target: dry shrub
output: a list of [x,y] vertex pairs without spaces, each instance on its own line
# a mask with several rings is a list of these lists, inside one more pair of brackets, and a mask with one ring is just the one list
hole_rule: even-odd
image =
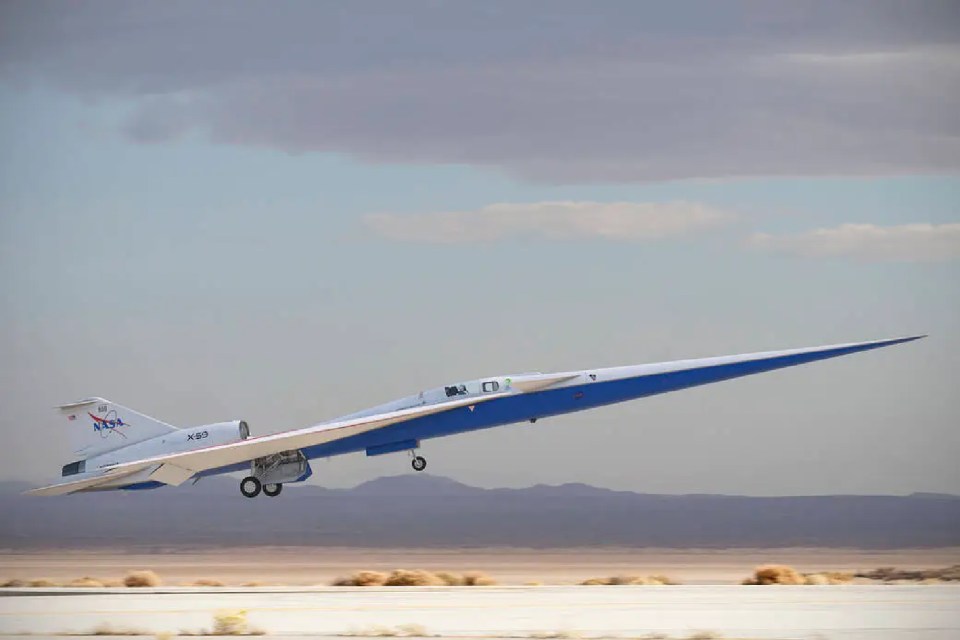
[[332,586],[383,586],[387,580],[387,575],[381,572],[369,571],[360,571],[351,576],[337,579]]
[[385,583],[385,586],[440,586],[445,583],[434,574],[430,572],[422,570],[411,570],[397,569],[390,573]]
[[398,625],[397,629],[402,637],[424,637],[428,636],[427,630],[423,625],[412,623],[408,623],[406,624]]
[[199,579],[185,585],[183,586],[196,587],[223,587],[226,585],[224,583],[218,580],[212,579]]
[[260,587],[269,586],[270,583],[265,582],[261,581],[248,581],[250,582],[245,582],[240,585],[243,587]]
[[417,624],[404,624],[394,627],[390,627],[379,625],[363,628],[354,628],[340,635],[348,637],[427,637],[429,634],[424,626]]
[[41,588],[46,588],[59,586],[55,583],[47,579],[32,579],[28,580],[16,579],[10,579],[0,583],[0,587],[9,588],[20,588],[24,587]]
[[960,565],[954,565],[938,569],[916,570],[902,570],[891,567],[883,567],[865,572],[858,572],[853,576],[886,582],[897,581],[915,581],[935,583],[942,581],[960,581]]
[[35,588],[44,588],[55,587],[58,585],[49,579],[34,579],[27,581],[27,586]]
[[466,576],[461,576],[453,573],[445,572],[439,572],[435,575],[447,586],[464,586]]
[[487,575],[481,572],[468,572],[463,575],[462,582],[463,586],[492,586],[497,584],[496,581]]
[[756,568],[753,577],[745,579],[741,584],[750,585],[772,585],[776,584],[785,585],[800,585],[807,584],[804,576],[791,567],[786,565],[764,565]]
[[250,629],[247,620],[247,612],[243,610],[218,611],[214,616],[214,626],[210,635],[223,636],[262,635],[264,634]]
[[125,627],[114,627],[107,623],[102,623],[94,628],[89,635],[100,636],[135,636],[152,635],[151,632],[142,629]]
[[67,583],[65,586],[69,587],[88,588],[102,588],[106,585],[101,580],[94,578],[85,576],[85,577],[75,579]]
[[853,576],[848,574],[844,574],[837,572],[820,573],[802,574],[805,580],[805,584],[810,585],[840,585],[847,584],[852,581]]
[[583,585],[644,585],[649,586],[678,584],[666,576],[660,575],[654,575],[645,577],[641,576],[620,575],[618,576],[592,578],[585,580],[579,584]]
[[776,584],[789,585],[841,585],[850,583],[854,578],[853,574],[841,572],[822,572],[803,574],[786,565],[765,565],[756,568],[753,577],[745,579],[741,584],[750,585],[772,585]]
[[162,581],[156,573],[150,570],[138,570],[129,572],[124,578],[123,582],[126,587],[157,587],[161,585]]
[[424,570],[415,570],[397,569],[388,574],[371,571],[360,571],[348,577],[339,578],[333,582],[333,586],[489,586],[497,584],[494,580],[482,572],[468,572],[462,575],[449,572],[441,572],[435,573]]

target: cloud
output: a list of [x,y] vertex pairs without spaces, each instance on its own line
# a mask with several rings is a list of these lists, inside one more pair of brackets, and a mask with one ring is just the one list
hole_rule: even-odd
[[734,215],[702,204],[683,202],[661,203],[537,202],[533,203],[497,203],[476,210],[409,214],[381,213],[365,215],[364,224],[379,235],[398,241],[429,243],[462,243],[489,242],[514,237],[536,237],[552,240],[592,238],[623,241],[652,241],[705,231],[728,223],[735,219]]
[[349,3],[285,2],[126,3],[93,1],[84,3],[6,2],[0,12],[0,78],[43,82],[85,97],[112,97],[131,101],[134,112],[124,131],[136,142],[161,143],[193,131],[218,143],[303,152],[340,152],[371,162],[459,163],[493,168],[524,179],[556,183],[615,182],[767,175],[881,175],[956,171],[960,165],[960,92],[949,90],[960,83],[960,6],[954,2],[861,0],[789,3],[697,0],[674,3],[608,2],[588,12],[576,1],[455,3],[358,1]]
[[795,235],[775,235],[757,232],[748,238],[748,244],[754,248],[809,257],[848,257],[866,261],[933,262],[960,259],[960,223],[942,224],[913,224],[885,227],[869,224],[844,224],[834,228],[822,228]]

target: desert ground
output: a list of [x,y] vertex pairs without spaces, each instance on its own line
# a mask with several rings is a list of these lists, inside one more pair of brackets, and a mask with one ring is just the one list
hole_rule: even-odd
[[297,547],[225,547],[214,549],[155,548],[151,549],[0,551],[0,579],[47,579],[58,583],[85,576],[115,579],[134,569],[153,569],[167,585],[179,585],[203,579],[218,580],[230,586],[253,582],[276,585],[329,585],[334,579],[361,570],[389,571],[397,568],[437,571],[482,571],[502,585],[521,585],[533,582],[548,584],[574,584],[592,577],[637,574],[663,574],[682,584],[735,584],[747,577],[755,566],[768,563],[788,564],[803,572],[867,570],[885,566],[919,569],[942,567],[960,563],[960,548],[893,550],[889,551],[797,548],[774,549],[549,549],[372,549]]
[[68,589],[0,590],[0,635],[30,633],[29,639],[60,637],[66,634],[138,635],[226,632],[264,633],[268,637],[404,637],[549,639],[726,640],[954,640],[960,636],[960,587],[944,585],[836,586],[789,586],[769,587],[690,585],[662,587],[646,586],[591,587],[587,586],[440,587],[386,588],[288,587],[204,589],[174,588],[147,589]]

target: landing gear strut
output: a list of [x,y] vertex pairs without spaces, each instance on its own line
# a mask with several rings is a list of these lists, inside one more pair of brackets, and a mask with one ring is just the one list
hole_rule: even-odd
[[425,458],[421,456],[414,456],[411,461],[411,465],[414,470],[420,472],[426,469],[427,463]]
[[261,490],[263,487],[260,481],[255,476],[249,476],[240,481],[240,490],[243,495],[248,498],[253,498],[260,494]]

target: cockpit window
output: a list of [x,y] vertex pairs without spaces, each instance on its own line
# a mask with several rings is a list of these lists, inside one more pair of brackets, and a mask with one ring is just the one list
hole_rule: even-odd
[[445,386],[445,392],[447,397],[453,397],[463,395],[467,395],[467,390],[465,385],[461,384],[462,385],[457,385]]
[[499,388],[499,383],[496,381],[486,381],[488,382],[483,382],[482,387],[483,392],[496,392]]

